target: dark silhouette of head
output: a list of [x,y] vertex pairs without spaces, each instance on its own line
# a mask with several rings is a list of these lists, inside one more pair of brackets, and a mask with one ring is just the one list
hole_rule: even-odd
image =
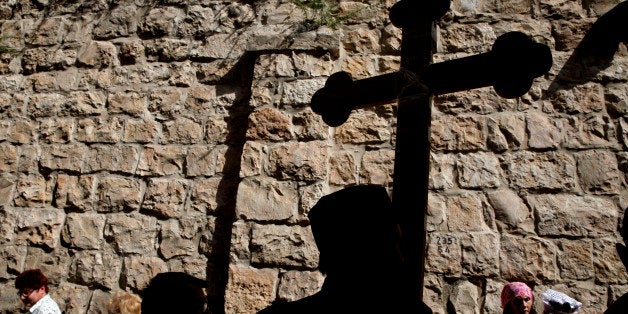
[[397,266],[400,261],[400,256],[397,247],[399,236],[397,225],[392,215],[391,201],[384,187],[373,185],[362,185],[349,187],[322,197],[308,214],[316,243],[320,253],[319,270],[329,276],[340,274],[346,276],[374,268],[381,269]]
[[207,313],[207,299],[203,289],[207,282],[182,272],[168,272],[158,274],[152,278],[148,285],[142,292],[142,296],[141,313],[146,314],[172,313],[193,314]]

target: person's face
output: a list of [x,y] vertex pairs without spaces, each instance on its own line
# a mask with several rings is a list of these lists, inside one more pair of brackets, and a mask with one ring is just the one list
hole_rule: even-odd
[[530,297],[526,296],[518,296],[510,302],[511,310],[512,308],[512,313],[519,314],[529,314],[531,310],[533,302],[533,301]]
[[29,308],[31,307],[46,295],[45,287],[43,285],[41,288],[35,289],[25,288],[18,292],[21,301]]

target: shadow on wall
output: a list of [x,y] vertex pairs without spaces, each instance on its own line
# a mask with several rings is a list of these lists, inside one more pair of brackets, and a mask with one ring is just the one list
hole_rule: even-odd
[[375,185],[360,185],[346,188],[322,197],[312,209],[308,215],[315,241],[320,253],[319,270],[327,276],[320,291],[315,294],[293,302],[275,303],[257,313],[262,314],[295,313],[324,313],[336,310],[353,313],[432,313],[423,303],[421,311],[411,310],[403,298],[404,281],[405,277],[401,270],[401,256],[398,246],[400,238],[398,226],[393,216],[391,201],[384,187]]
[[620,42],[628,43],[628,0],[620,3],[599,18],[591,27],[565,64],[547,90],[550,94],[559,90],[565,89],[569,89],[577,85],[591,81],[597,74],[611,65],[614,56],[618,49]]
[[[628,213],[624,212],[621,229],[620,232],[624,243],[617,243],[616,246],[617,253],[619,256],[627,271],[628,271],[628,249],[626,245],[628,244]],[[628,292],[619,298],[612,304],[608,308],[603,314],[613,314],[626,313],[626,309],[628,309]]]

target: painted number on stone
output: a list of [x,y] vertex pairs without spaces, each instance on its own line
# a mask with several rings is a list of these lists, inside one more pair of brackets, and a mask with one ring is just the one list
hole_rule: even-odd
[[436,242],[439,254],[443,254],[451,252],[449,246],[453,244],[454,242],[454,238],[450,236],[446,236],[438,235],[436,237]]

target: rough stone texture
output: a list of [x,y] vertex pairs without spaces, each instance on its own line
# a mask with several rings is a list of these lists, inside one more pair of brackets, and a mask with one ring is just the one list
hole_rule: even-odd
[[[339,1],[338,10],[347,16],[334,27],[302,23],[313,16],[291,1],[184,1],[87,1],[11,0],[0,3],[0,312],[15,313],[21,305],[11,284],[18,273],[27,268],[41,268],[50,278],[52,294],[67,313],[105,313],[105,303],[115,290],[139,291],[158,272],[183,271],[207,281],[210,295],[224,298],[227,313],[251,314],[271,303],[295,300],[318,291],[322,277],[306,214],[323,195],[356,184],[383,184],[392,195],[397,121],[397,101],[353,110],[346,123],[330,128],[309,106],[313,94],[337,71],[347,71],[356,80],[399,70],[403,30],[390,23],[388,11],[396,0]],[[596,20],[618,1],[516,0],[453,0],[450,11],[436,22],[433,63],[488,52],[499,35],[519,30],[551,48],[553,64],[548,74],[535,79],[528,93],[515,99],[503,99],[490,86],[432,97],[429,174],[428,182],[427,235],[424,300],[437,313],[447,313],[447,301],[461,313],[500,313],[499,293],[506,280],[522,280],[532,285],[537,296],[550,287],[567,293],[586,304],[583,313],[600,313],[628,287],[628,275],[615,250],[621,216],[627,206],[628,147],[627,52],[624,42],[608,63],[578,62],[573,53]]]

